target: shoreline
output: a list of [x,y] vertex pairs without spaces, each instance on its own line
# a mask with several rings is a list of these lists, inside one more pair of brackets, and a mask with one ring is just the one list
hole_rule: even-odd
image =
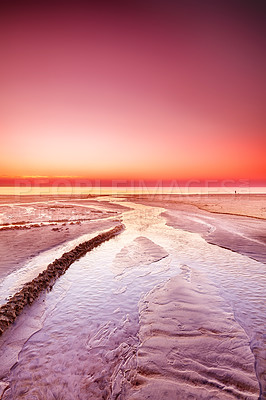
[[[225,400],[237,397],[238,395],[243,397],[243,393],[246,392],[246,399],[253,399],[257,398],[258,385],[254,380],[254,369],[257,371],[257,377],[263,390],[264,386],[262,366],[263,368],[263,347],[261,347],[260,336],[254,336],[251,343],[247,337],[251,338],[248,324],[242,324],[242,315],[237,314],[235,308],[230,302],[228,297],[221,295],[221,293],[217,296],[213,290],[206,289],[216,275],[215,269],[216,261],[219,268],[219,260],[221,260],[221,266],[225,268],[223,271],[226,276],[226,268],[232,272],[232,278],[235,274],[236,279],[231,285],[229,277],[223,284],[224,290],[234,288],[238,288],[237,283],[237,277],[238,275],[241,283],[243,280],[237,271],[244,271],[244,276],[247,279],[240,286],[239,293],[241,300],[241,289],[253,299],[254,294],[254,290],[247,291],[248,286],[245,287],[248,278],[253,283],[254,272],[252,266],[256,267],[256,263],[247,258],[237,257],[229,252],[219,251],[218,247],[222,248],[222,244],[217,244],[217,248],[208,246],[209,240],[202,240],[199,236],[187,234],[188,228],[196,234],[199,228],[201,234],[217,234],[223,227],[222,222],[227,228],[229,222],[235,227],[237,233],[242,233],[243,222],[247,221],[248,226],[253,229],[257,228],[257,233],[258,237],[261,232],[258,228],[263,221],[246,217],[237,217],[231,214],[228,216],[223,215],[213,216],[211,212],[192,207],[194,205],[188,204],[177,204],[175,203],[170,206],[162,201],[147,202],[141,201],[142,204],[158,207],[166,211],[162,212],[158,209],[150,213],[150,207],[143,208],[142,212],[138,212],[142,209],[138,204],[138,200],[132,199],[132,207],[136,212],[132,214],[122,213],[117,217],[117,221],[124,219],[125,225],[130,228],[126,232],[130,234],[130,229],[134,229],[138,234],[138,240],[133,240],[127,244],[123,244],[124,240],[124,234],[116,241],[121,242],[122,248],[116,246],[116,242],[110,243],[110,247],[114,246],[113,261],[108,260],[109,256],[100,249],[98,256],[96,256],[94,267],[99,274],[98,265],[102,264],[101,271],[105,274],[109,267],[109,272],[113,273],[114,264],[118,261],[118,267],[123,267],[123,262],[131,267],[123,277],[119,276],[122,282],[124,278],[124,285],[120,285],[117,291],[109,291],[115,296],[121,295],[121,300],[126,290],[132,290],[128,284],[127,280],[131,273],[134,275],[134,270],[138,268],[138,264],[145,263],[145,259],[151,252],[151,257],[155,256],[159,250],[158,246],[166,247],[170,260],[173,255],[178,260],[182,260],[181,271],[181,276],[174,276],[169,287],[168,284],[169,280],[159,281],[159,285],[156,284],[150,292],[146,291],[145,299],[148,301],[152,299],[149,294],[156,291],[155,295],[159,294],[159,300],[153,303],[154,307],[145,314],[145,308],[148,303],[142,303],[142,298],[139,304],[143,304],[144,308],[139,308],[139,315],[141,320],[140,331],[141,345],[137,350],[137,355],[140,365],[135,361],[135,367],[137,364],[136,380],[128,381],[133,387],[124,389],[129,390],[130,396],[125,398],[146,400],[151,393],[156,397],[156,392],[153,391],[156,385],[158,391],[161,390],[160,382],[165,379],[165,384],[162,389],[169,394],[165,398],[165,400],[175,398],[176,393],[181,397],[183,388],[189,391],[193,385],[195,390],[198,388],[204,399],[210,397],[209,394],[217,398],[224,395]],[[73,312],[75,308],[81,300],[81,293],[82,280],[94,283],[83,287],[84,303],[85,307],[81,308],[81,315],[84,309],[83,318],[87,319],[87,305],[92,308],[94,301],[87,302],[91,291],[93,291],[92,300],[98,292],[93,292],[98,286],[99,285],[100,292],[105,289],[102,286],[103,276],[98,275],[98,279],[90,278],[90,274],[86,274],[82,267],[82,262],[76,265],[80,273],[75,281],[76,287],[73,291],[73,295],[76,289],[77,300],[69,304],[69,311]],[[45,298],[53,297],[53,291],[40,297],[31,308],[27,307],[34,300],[34,296],[39,296],[38,288],[35,287],[35,279],[29,283],[33,283],[33,297],[29,292],[22,296],[26,303],[23,314],[28,316],[36,306],[43,306],[42,299]],[[202,344],[205,339],[206,348],[211,348],[211,356],[213,358],[208,366],[208,360],[204,359],[205,344],[202,351],[197,350]],[[221,355],[217,348],[221,342],[224,345],[222,353],[226,355],[217,368],[216,357],[220,359]],[[12,333],[13,329],[16,329],[23,319],[21,316],[18,320],[3,337],[6,340]],[[174,343],[177,339],[182,341],[176,344],[169,360],[167,343],[172,342]],[[207,281],[198,276],[198,272],[196,264],[202,261],[203,263],[202,270],[203,276],[209,277]],[[227,311],[233,315],[229,319],[220,306],[218,306],[224,301],[229,307]],[[70,321],[65,326],[66,335],[73,336],[69,332],[76,332]],[[146,238],[150,239],[151,230],[148,229],[155,226],[158,222],[158,233],[156,229],[153,233],[155,237],[152,242],[147,242]],[[146,347],[147,342],[151,340],[159,340],[159,344],[150,350],[150,346]],[[59,264],[59,270],[51,268],[48,272],[60,276],[60,270],[65,266]],[[144,244],[143,250],[139,254],[145,253],[144,261],[138,257],[138,250],[141,244]],[[182,370],[183,362],[189,359],[191,367],[186,371]],[[163,213],[168,213],[170,218],[174,223],[169,225],[174,229],[170,229]],[[73,248],[69,247],[59,254],[55,255],[44,264],[46,265],[57,256],[60,262],[62,252]],[[233,241],[232,231],[224,231],[225,238]],[[248,370],[241,368],[241,363],[243,359],[248,360]],[[121,383],[119,374],[113,383],[119,389]],[[211,279],[208,274],[208,265],[215,267]],[[165,227],[166,241],[160,239],[162,233],[163,226]],[[205,250],[211,261],[206,260],[206,265],[204,260],[205,254],[201,252],[201,249]],[[146,338],[145,328],[149,329],[155,327],[151,335],[148,333]],[[127,197],[119,201],[120,206],[125,200],[125,205],[131,206],[129,202],[127,205]],[[62,307],[61,314],[62,322],[66,311],[65,307]],[[43,286],[42,274],[39,274],[41,291]],[[141,270],[141,274],[136,273],[138,277],[146,276],[146,272]],[[51,343],[51,354],[58,350]],[[149,272],[152,274],[157,274],[155,263],[153,269]],[[229,344],[236,339],[236,345],[231,349]],[[75,274],[75,268],[73,268],[67,273],[71,275]],[[157,361],[159,362],[157,370],[154,372],[153,368]],[[174,291],[173,295],[168,296],[171,286]],[[85,337],[88,335],[85,321],[84,330]],[[219,277],[219,270],[217,273],[218,282],[223,279],[223,276]],[[77,312],[76,319],[82,324],[82,319],[79,320],[80,316]],[[237,343],[241,342],[244,345],[238,350]],[[181,358],[180,354],[175,352],[177,347],[183,354]],[[258,287],[261,291],[262,283],[251,287]],[[43,284],[48,286],[44,288],[49,289],[49,280]],[[168,240],[172,241],[172,247],[168,247]],[[204,292],[208,299],[202,302],[201,299],[204,299]],[[114,199],[113,206],[118,207],[116,200]],[[94,221],[99,229],[100,221]],[[146,317],[151,320],[146,325],[145,321]],[[102,305],[103,309],[106,307],[104,298]],[[194,249],[198,249],[197,255],[194,256]],[[95,314],[98,322],[98,307]],[[161,306],[167,307],[160,313]],[[151,358],[145,357],[145,353],[150,354]],[[61,233],[57,233],[58,237],[62,236],[64,229]],[[170,264],[166,263],[165,266],[167,271]],[[60,289],[60,281],[57,289],[64,291],[64,288]],[[181,329],[183,325],[187,326],[187,330]],[[190,395],[197,396],[196,392],[191,392]],[[40,343],[42,343],[42,333],[40,333]],[[254,362],[253,356],[255,356],[256,363],[254,368]],[[20,368],[26,365],[20,362]],[[175,242],[180,244],[175,249]],[[52,324],[48,331],[53,331]],[[33,341],[30,345],[34,348],[35,345]],[[59,281],[66,279],[68,276],[61,278]],[[231,355],[233,362],[232,366],[230,363]],[[151,258],[154,264],[157,259]],[[52,274],[51,279],[52,285],[54,279]],[[119,308],[115,308],[114,312],[118,312]],[[94,257],[92,252],[88,257]],[[212,322],[209,325],[209,315]],[[97,346],[92,348],[97,352]],[[185,246],[184,253],[181,246]],[[245,309],[249,313],[249,306]],[[236,333],[232,337],[232,330]],[[27,345],[24,350],[27,354]],[[212,254],[218,255],[216,259]],[[235,355],[236,359],[231,353],[231,350]],[[164,366],[159,366],[162,361]],[[25,363],[31,362],[25,359]],[[16,377],[13,383],[16,385]],[[242,225],[238,224],[241,219]],[[58,329],[62,328],[59,323]],[[91,236],[85,238],[90,240]],[[78,247],[77,245],[70,253]],[[93,266],[88,262],[90,268]],[[257,328],[252,325],[253,330]],[[169,329],[168,333],[163,331]],[[154,246],[153,241],[158,245]],[[239,250],[234,253],[241,253]],[[198,309],[195,315],[195,308]],[[184,217],[188,217],[186,222]],[[238,259],[240,267],[238,269]],[[70,291],[72,286],[68,286]],[[108,327],[106,332],[110,332]],[[158,221],[155,219],[158,215]],[[160,287],[163,288],[160,293]],[[45,338],[45,329],[43,334]],[[165,364],[163,360],[168,361]],[[162,354],[157,357],[158,353]],[[154,353],[155,359],[152,358]],[[66,266],[68,261],[66,258]],[[84,274],[81,280],[82,273]],[[157,290],[159,286],[159,293]],[[223,384],[225,388],[223,391]],[[187,343],[191,340],[190,344]]]
[[39,297],[40,293],[46,289],[51,289],[57,278],[59,278],[71,265],[74,262],[96,247],[120,233],[124,230],[124,225],[121,224],[108,231],[101,233],[92,239],[84,242],[80,244],[70,251],[65,253],[58,259],[47,266],[47,268],[31,281],[23,285],[23,288],[10,298],[5,305],[0,306],[0,337],[8,328],[22,312],[25,306],[30,305]]
[[[164,208],[166,210],[161,214],[166,220],[166,224],[171,227],[184,230],[188,232],[199,234],[208,243],[246,256],[258,262],[266,263],[266,220],[263,218],[258,218],[248,214],[248,208],[250,208],[250,204],[244,204],[242,214],[237,215],[229,212],[225,212],[227,205],[223,203],[219,196],[214,197],[218,204],[225,209],[223,212],[209,210],[207,206],[203,209],[199,204],[192,202],[177,201],[175,197],[170,200],[162,200],[159,194],[158,198],[142,197],[131,198],[134,203]],[[257,208],[254,213],[264,212],[261,202],[256,205]]]
[[[260,206],[263,199],[266,201],[266,194],[210,194],[206,195],[192,194],[185,195],[169,194],[155,194],[153,195],[125,195],[124,197],[130,201],[142,204],[144,202],[147,204],[155,206],[159,206],[163,203],[167,204],[167,208],[175,208],[179,205],[189,205],[197,207],[197,209],[215,214],[238,216],[240,216],[262,220],[266,220],[266,207],[262,210]],[[239,206],[238,201],[240,201],[244,212],[240,212],[239,207],[232,207],[232,205]],[[219,207],[224,207],[224,210],[218,210],[214,208],[218,206],[213,201],[219,202]],[[250,208],[250,204],[253,200],[255,202],[259,200],[259,204],[252,204],[253,208]],[[237,208],[237,211],[234,209]]]
[[96,220],[74,224],[70,223],[55,226],[47,225],[40,227],[33,227],[29,229],[12,229],[0,230],[0,280],[2,280],[10,274],[18,270],[24,265],[42,252],[46,251],[75,239],[85,234],[96,232],[100,230],[111,228],[121,221],[120,217],[118,216],[111,220]]
[[[77,196],[73,198],[62,196],[49,197],[45,196],[38,202],[29,203],[28,198],[26,202],[10,204],[11,196],[5,196],[5,203],[10,202],[4,205],[0,203],[0,250],[0,281],[11,273],[16,271],[41,253],[75,239],[85,234],[88,234],[114,227],[117,223],[121,223],[123,213],[130,209],[120,205],[112,204],[107,201],[99,201],[94,198]],[[10,226],[6,226],[7,222]]]

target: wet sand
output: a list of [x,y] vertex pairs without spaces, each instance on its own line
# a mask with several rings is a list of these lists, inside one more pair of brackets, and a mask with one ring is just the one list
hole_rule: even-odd
[[179,208],[183,205],[192,205],[200,209],[213,213],[235,215],[252,217],[262,219],[266,219],[266,194],[250,194],[245,194],[200,194],[196,195],[168,194],[138,195],[130,196],[132,195],[125,196],[135,202],[144,202],[151,205],[158,206],[163,204],[166,209],[175,209]]
[[30,259],[42,252],[57,246],[61,244],[76,238],[84,234],[91,233],[113,227],[117,224],[117,221],[111,220],[105,221],[97,221],[77,223],[73,225],[69,223],[65,225],[60,224],[56,226],[58,230],[54,230],[55,226],[32,227],[32,228],[25,230],[10,230],[0,231],[0,279],[20,268]]
[[211,194],[207,196],[202,195],[193,197],[192,195],[189,199],[184,200],[187,203],[196,205],[200,209],[215,213],[222,214],[220,213],[235,215],[245,216],[262,219],[266,219],[266,195],[260,194],[239,194],[219,195]]
[[[121,235],[73,264],[57,281],[53,289],[21,314],[16,322],[0,339],[0,354],[10,367],[1,369],[0,399],[7,400],[18,398],[30,400],[34,395],[37,400],[60,398],[67,400],[79,399],[153,400],[244,399],[263,399],[266,386],[263,329],[263,279],[265,268],[263,258],[265,222],[259,215],[263,215],[264,202],[256,199],[254,208],[244,199],[241,212],[252,213],[252,217],[231,215],[236,206],[229,207],[230,201],[214,197],[209,209],[220,207],[222,214],[211,213],[198,204],[179,202],[175,196],[168,199],[131,197],[133,203],[108,197],[97,206],[98,199],[76,199],[72,204],[79,203],[117,212],[109,219],[86,222],[76,225],[60,225],[59,231],[53,231],[52,226],[10,231],[10,241],[15,233],[26,236],[10,251],[19,257],[19,250],[34,236],[34,242],[28,244],[29,251],[48,234],[48,243],[59,240],[67,241],[66,227],[73,228],[73,238],[85,232],[109,228],[122,219],[126,229]],[[2,253],[8,254],[8,245]],[[216,246],[210,245],[212,239]]]
[[106,231],[87,241],[81,243],[73,249],[68,252],[66,252],[58,259],[56,259],[53,263],[49,264],[45,270],[41,272],[38,276],[31,281],[24,284],[22,289],[10,298],[5,305],[0,306],[0,334],[1,336],[23,311],[24,307],[31,304],[40,296],[41,292],[47,289],[51,290],[57,278],[64,274],[71,264],[83,256],[89,251],[98,246],[105,241],[110,239],[121,232],[124,228],[122,224],[115,226],[112,230]]
[[[22,267],[28,260],[45,251],[86,234],[95,232],[113,227],[121,220],[121,213],[129,210],[128,208],[118,205],[111,204],[107,201],[102,202],[97,200],[77,197],[57,196],[23,196],[17,199],[15,196],[1,196],[0,217],[0,280],[12,272]],[[14,203],[7,202],[18,200]],[[22,198],[23,202],[19,202]]]
[[200,234],[208,243],[223,247],[247,256],[261,262],[266,263],[266,195],[217,195],[199,196],[155,195],[153,196],[136,196],[135,202],[159,207],[163,207],[167,210],[162,214],[166,219],[166,223],[175,228],[187,230],[187,231]]
[[259,398],[259,387],[254,367],[254,357],[249,346],[249,339],[245,332],[235,320],[231,309],[219,295],[218,291],[199,275],[193,272],[188,268],[184,268],[180,276],[172,278],[166,283],[154,289],[141,301],[139,310],[140,320],[139,338],[140,342],[136,355],[132,361],[132,367],[130,371],[125,371],[125,378],[121,399],[134,400],[165,400],[182,399],[186,400],[199,399],[244,399],[249,400]]

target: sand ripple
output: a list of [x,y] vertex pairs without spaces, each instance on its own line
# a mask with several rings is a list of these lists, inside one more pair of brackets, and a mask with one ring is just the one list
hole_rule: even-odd
[[126,268],[130,268],[137,267],[141,265],[148,265],[154,262],[156,262],[168,256],[168,254],[166,250],[146,237],[139,236],[126,246],[124,246],[118,254],[117,254],[113,263],[113,268],[112,268],[115,273],[119,273],[123,272]]
[[136,356],[136,367],[134,376],[129,378],[129,383],[125,384],[123,398],[132,400],[157,399],[198,399],[258,399],[259,393],[259,387],[254,368],[254,357],[250,349],[248,337],[244,331],[234,319],[232,311],[219,295],[216,289],[194,273],[190,281],[179,276],[170,279],[167,283],[151,291],[140,305],[140,329],[139,333],[140,343]]

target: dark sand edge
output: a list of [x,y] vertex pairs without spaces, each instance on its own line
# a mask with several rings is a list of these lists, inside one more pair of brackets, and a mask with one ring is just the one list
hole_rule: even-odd
[[25,284],[22,289],[9,299],[7,303],[0,307],[0,337],[22,312],[26,305],[31,305],[35,299],[37,299],[42,291],[46,289],[51,289],[57,278],[64,274],[71,264],[99,245],[120,233],[124,230],[124,224],[119,224],[112,229],[106,232],[104,232],[91,239],[80,244],[70,251],[65,253],[58,259],[47,266],[47,268],[31,281]]
[[233,252],[247,257],[257,262],[261,263],[266,264],[265,253],[265,245],[263,242],[259,243],[254,242],[253,237],[238,237],[236,243],[235,238],[235,234],[230,232],[231,231],[226,231],[226,236],[224,235],[225,231],[224,232],[218,224],[215,230],[213,233],[206,232],[193,228],[177,224],[176,223],[174,217],[168,212],[172,210],[167,210],[159,214],[166,219],[165,224],[170,227],[184,230],[184,231],[197,234],[201,236],[206,242],[210,244]]
[[131,201],[137,204],[141,204],[149,206],[164,208],[160,215],[165,219],[165,224],[170,227],[184,230],[184,231],[198,234],[208,243],[244,256],[248,257],[253,260],[266,265],[265,252],[265,245],[262,240],[260,244],[253,240],[257,238],[252,236],[240,237],[238,235],[236,243],[236,236],[233,232],[227,231],[225,232],[219,225],[215,225],[216,230],[213,233],[205,232],[190,225],[189,227],[184,224],[176,223],[175,218],[171,213],[171,211],[179,212],[179,206],[185,205],[194,208],[200,212],[211,214],[222,215],[230,217],[235,217],[244,218],[248,220],[253,220],[257,221],[256,223],[262,224],[266,222],[265,219],[253,216],[223,212],[213,211],[201,208],[199,205],[181,201],[170,203],[169,202],[165,203],[161,200],[156,199],[153,201],[147,198],[148,200],[136,198],[135,200],[131,197]]
[[[183,205],[194,206],[199,210],[214,214],[226,215],[230,216],[245,217],[265,221],[266,217],[255,215],[253,212],[252,214],[246,209],[242,212],[214,210],[212,208],[212,203],[204,205],[198,202],[190,200],[189,196],[194,197],[198,195],[177,195],[173,194],[171,195],[166,195],[163,197],[160,195],[128,195],[124,196],[127,200],[135,203],[164,208],[167,210],[172,209],[176,210],[176,205]],[[233,201],[235,199],[234,195],[217,195],[213,194],[206,197],[213,198],[218,197],[220,201],[222,196],[227,197],[231,196]],[[222,205],[226,208],[226,203]],[[256,195],[249,195],[252,196],[258,196]],[[265,195],[260,195],[265,197]],[[187,198],[184,196],[188,196]]]
[[184,202],[183,204],[186,204],[193,205],[199,209],[199,210],[206,211],[213,214],[227,215],[231,216],[244,217],[265,221],[266,221],[266,218],[264,217],[257,216],[246,213],[237,213],[233,212],[217,211],[211,210],[210,208],[202,206],[197,204],[187,203]]

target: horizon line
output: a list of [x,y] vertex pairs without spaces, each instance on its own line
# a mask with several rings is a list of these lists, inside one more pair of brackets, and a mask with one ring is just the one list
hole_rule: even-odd
[[192,187],[219,187],[223,188],[232,187],[266,187],[266,179],[225,178],[223,179],[219,178],[215,179],[214,178],[198,179],[196,178],[186,179],[120,179],[116,178],[112,179],[94,179],[62,176],[53,178],[45,177],[30,177],[24,178],[19,177],[15,178],[0,177],[0,187],[63,187],[92,188],[98,188],[103,187],[108,188],[142,188],[149,187],[151,188],[162,187],[166,188],[183,187],[187,188]]

